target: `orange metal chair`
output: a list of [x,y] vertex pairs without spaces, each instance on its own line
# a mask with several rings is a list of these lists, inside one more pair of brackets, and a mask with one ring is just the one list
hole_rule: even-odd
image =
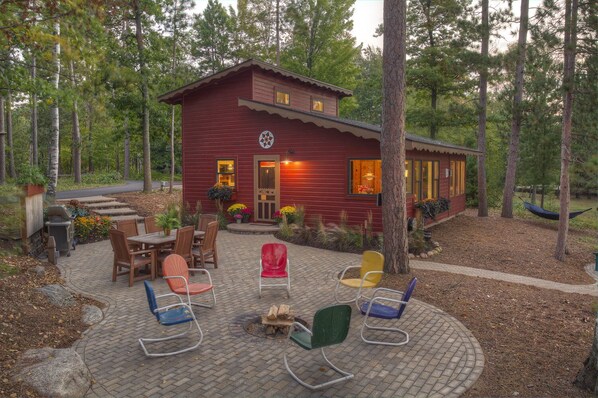
[[218,221],[213,221],[208,223],[208,224],[204,238],[200,244],[195,243],[192,253],[195,265],[199,259],[200,267],[204,268],[207,261],[214,264],[214,268],[218,268],[218,259],[216,241],[218,230]]
[[[136,281],[150,278],[155,280],[155,272],[156,266],[154,250],[141,250],[135,251],[130,249],[125,233],[116,229],[112,229],[109,233],[110,239],[114,253],[114,257],[112,281],[115,282],[118,275],[129,274],[129,287],[133,286],[134,281]],[[150,267],[150,275],[139,276],[135,277],[135,271],[149,265]],[[118,272],[127,267],[128,271]],[[143,256],[148,253],[150,257]]]
[[[358,266],[350,266],[344,269],[337,282],[334,294],[335,298],[338,303],[348,303],[355,302],[359,310],[359,300],[364,297],[362,293],[363,289],[368,289],[375,288],[381,280],[383,273],[384,257],[381,253],[374,251],[364,251],[362,258],[362,263]],[[358,290],[357,291],[356,295],[350,300],[340,298],[339,291],[340,285]],[[345,273],[350,269],[360,269],[360,278],[349,278],[345,279]]]
[[[210,273],[206,269],[192,268],[188,268],[187,264],[181,256],[177,254],[171,254],[164,260],[163,269],[164,276],[171,291],[177,295],[186,296],[188,304],[211,308],[216,304],[216,299],[213,285]],[[202,273],[208,275],[208,283],[201,283],[195,282],[193,283],[189,281],[189,271]],[[198,295],[211,292],[212,298],[212,304],[199,303],[191,301],[191,296]]]
[[[267,287],[286,287],[288,297],[290,298],[290,291],[291,287],[290,282],[290,263],[287,256],[287,248],[284,244],[274,243],[269,243],[262,246],[260,263],[259,296],[261,298],[262,288]],[[286,279],[286,283],[272,284],[264,284],[261,279]]]

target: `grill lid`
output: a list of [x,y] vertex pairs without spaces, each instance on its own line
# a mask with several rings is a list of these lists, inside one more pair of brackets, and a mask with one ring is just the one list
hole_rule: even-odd
[[62,222],[71,220],[72,216],[69,210],[63,205],[52,205],[48,207],[47,212],[48,220],[51,222]]

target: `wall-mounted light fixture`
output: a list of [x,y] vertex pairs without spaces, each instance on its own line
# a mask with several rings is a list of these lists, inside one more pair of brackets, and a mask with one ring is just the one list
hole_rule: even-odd
[[445,168],[445,174],[446,178],[449,178],[451,175],[451,169],[447,168],[446,170]]
[[295,154],[295,153],[294,149],[290,148],[291,149],[288,149],[283,160],[283,163],[286,165],[290,164],[292,162],[291,157],[291,155]]
[[361,177],[369,181],[372,181],[374,178],[375,177],[373,173],[371,172],[369,172],[365,174]]

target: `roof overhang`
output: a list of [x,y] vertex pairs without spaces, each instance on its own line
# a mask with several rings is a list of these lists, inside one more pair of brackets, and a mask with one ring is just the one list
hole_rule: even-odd
[[[238,106],[244,106],[254,111],[265,112],[272,115],[276,115],[291,120],[298,120],[304,123],[311,123],[319,127],[335,129],[341,132],[350,133],[360,138],[380,140],[380,127],[357,122],[352,123],[348,120],[290,109],[256,101],[240,98],[238,98]],[[482,152],[468,148],[431,140],[409,134],[406,138],[405,150],[418,150],[442,153],[479,156]]]
[[173,105],[181,103],[183,96],[202,87],[253,67],[289,78],[310,85],[315,86],[333,92],[340,97],[347,97],[352,95],[352,91],[314,79],[300,75],[295,73],[261,61],[251,59],[228,68],[216,73],[159,96],[158,101]]

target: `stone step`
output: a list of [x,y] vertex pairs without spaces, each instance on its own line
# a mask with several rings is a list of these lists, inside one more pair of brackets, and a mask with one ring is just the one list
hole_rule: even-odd
[[125,203],[114,201],[110,201],[112,202],[101,202],[85,204],[88,208],[93,210],[100,209],[117,208],[121,208],[129,206],[127,203]]
[[94,214],[95,213],[102,216],[112,216],[133,215],[137,214],[136,210],[135,210],[128,208],[115,208],[111,209],[102,209],[94,210]]
[[72,200],[74,200],[78,201],[83,204],[100,203],[107,202],[111,202],[115,201],[115,198],[108,197],[104,196],[92,196],[88,197],[76,198],[58,200],[58,202],[63,203],[67,203],[71,201]]
[[117,216],[111,217],[111,221],[114,222],[126,220],[135,219],[138,223],[143,222],[143,217],[142,217],[138,215],[120,215],[122,216]]

